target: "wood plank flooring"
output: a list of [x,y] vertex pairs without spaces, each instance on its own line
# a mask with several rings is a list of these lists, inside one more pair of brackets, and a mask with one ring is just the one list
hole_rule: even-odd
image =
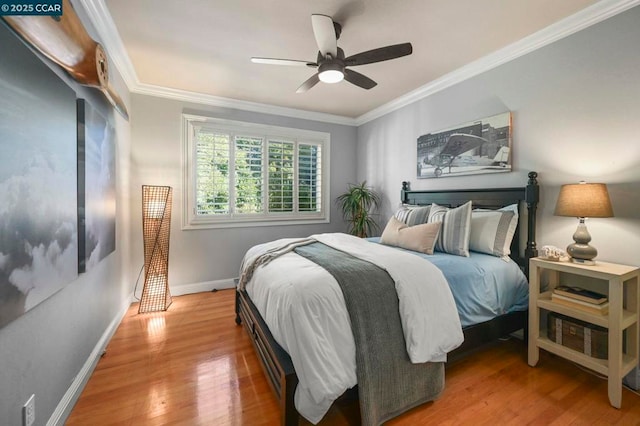
[[[68,425],[278,425],[279,409],[244,329],[234,323],[234,290],[213,292],[176,297],[168,312],[137,315],[137,304],[133,305],[120,325],[67,421]],[[591,425],[595,424],[640,425],[640,396],[623,389],[622,410],[615,409],[608,404],[606,382],[555,356],[542,352],[538,367],[532,368],[526,364],[526,347],[522,341],[510,340],[477,353],[447,367],[445,391],[438,401],[418,407],[386,424],[392,425],[459,424],[486,425]],[[333,407],[320,425],[355,425],[359,423],[358,402],[348,401]]]

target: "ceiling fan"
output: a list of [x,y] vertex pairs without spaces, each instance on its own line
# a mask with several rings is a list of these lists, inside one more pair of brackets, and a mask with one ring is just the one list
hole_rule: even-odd
[[317,68],[318,72],[308,79],[297,89],[296,93],[304,93],[321,81],[327,83],[336,83],[345,80],[361,88],[370,89],[376,86],[376,82],[362,74],[347,68],[362,65],[389,60],[412,54],[412,43],[405,43],[378,48],[346,57],[342,49],[337,46],[337,41],[340,36],[342,28],[340,24],[334,21],[329,15],[313,14],[312,19],[313,32],[319,49],[316,62],[297,60],[256,57],[250,59],[254,63],[293,66],[303,66]]
[[108,64],[106,54],[102,46],[90,37],[74,10],[69,0],[63,0],[63,14],[59,16],[18,15],[2,17],[12,29],[26,41],[48,58],[63,68],[74,80],[83,85],[99,89],[107,99],[124,118],[128,120],[128,114],[123,101],[112,88],[109,84]]

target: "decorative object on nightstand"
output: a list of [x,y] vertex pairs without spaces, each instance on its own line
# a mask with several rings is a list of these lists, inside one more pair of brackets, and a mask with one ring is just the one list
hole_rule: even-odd
[[573,236],[574,242],[567,247],[567,253],[571,256],[571,260],[576,263],[591,265],[596,264],[593,260],[597,255],[597,250],[589,244],[591,237],[584,222],[587,217],[598,218],[613,217],[613,212],[609,196],[606,185],[601,183],[587,183],[583,181],[578,184],[572,184],[562,185],[558,198],[554,215],[559,216],[577,217],[579,221],[577,229]]
[[[565,262],[556,262],[533,257],[530,261],[529,323],[528,344],[528,364],[535,367],[539,360],[539,350],[543,349],[608,377],[608,394],[611,405],[620,409],[622,396],[622,379],[639,364],[640,267],[601,262],[594,266]],[[567,290],[565,281],[588,283],[596,290],[588,293],[583,290],[572,290],[583,296],[592,295],[593,304],[575,298],[577,294],[569,292],[575,299],[565,304],[559,303],[556,297]],[[607,303],[609,308],[607,313],[597,309]],[[541,289],[541,281],[548,281],[548,289]],[[583,309],[577,302],[583,303],[594,310]],[[608,300],[603,302],[603,295]]]
[[170,231],[172,196],[172,188],[168,186],[158,186],[142,185],[142,207],[145,280],[138,312],[143,313],[159,311],[166,311],[172,302],[168,281],[169,240]]
[[598,326],[563,315],[553,312],[549,312],[547,316],[547,337],[550,341],[566,347],[591,357],[604,360],[608,359],[608,332],[606,328]]
[[554,261],[559,261],[563,260],[568,259],[565,251],[557,247],[549,245],[545,245],[538,251],[539,255],[547,260]]

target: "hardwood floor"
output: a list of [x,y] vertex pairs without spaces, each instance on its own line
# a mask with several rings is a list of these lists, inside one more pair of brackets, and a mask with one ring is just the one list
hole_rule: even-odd
[[[279,409],[244,329],[234,323],[234,290],[213,292],[176,297],[168,312],[137,315],[137,304],[133,305],[122,322],[67,421],[68,425],[278,425]],[[615,409],[608,404],[606,382],[557,357],[542,352],[538,367],[532,368],[526,364],[526,347],[522,341],[510,340],[475,354],[447,367],[445,391],[439,400],[419,407],[387,423],[391,425],[454,424],[490,425],[503,424],[573,425],[600,424],[640,425],[640,396],[623,389],[622,410]],[[333,408],[320,425],[359,424],[358,403],[346,401]]]

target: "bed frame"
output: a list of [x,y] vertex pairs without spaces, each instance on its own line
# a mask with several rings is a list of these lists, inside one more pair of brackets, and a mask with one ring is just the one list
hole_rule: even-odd
[[[417,205],[437,204],[452,207],[456,207],[470,200],[476,208],[498,208],[513,204],[518,204],[520,221],[511,246],[511,256],[528,276],[529,258],[536,256],[537,251],[535,238],[536,224],[536,213],[539,196],[539,189],[536,172],[530,172],[526,187],[460,190],[411,191],[408,182],[402,182],[401,199],[403,203]],[[243,324],[249,335],[269,382],[279,401],[281,412],[281,424],[287,426],[298,425],[299,415],[294,405],[294,394],[298,381],[291,359],[284,349],[277,343],[257,309],[244,290],[236,290],[236,324]],[[447,355],[449,360],[455,360],[499,338],[521,329],[527,330],[527,310],[503,315],[486,322],[463,328],[465,339],[462,345]],[[526,245],[522,255],[520,242],[522,235],[526,235]],[[522,209],[526,205],[526,215]],[[522,229],[524,222],[527,229]]]

